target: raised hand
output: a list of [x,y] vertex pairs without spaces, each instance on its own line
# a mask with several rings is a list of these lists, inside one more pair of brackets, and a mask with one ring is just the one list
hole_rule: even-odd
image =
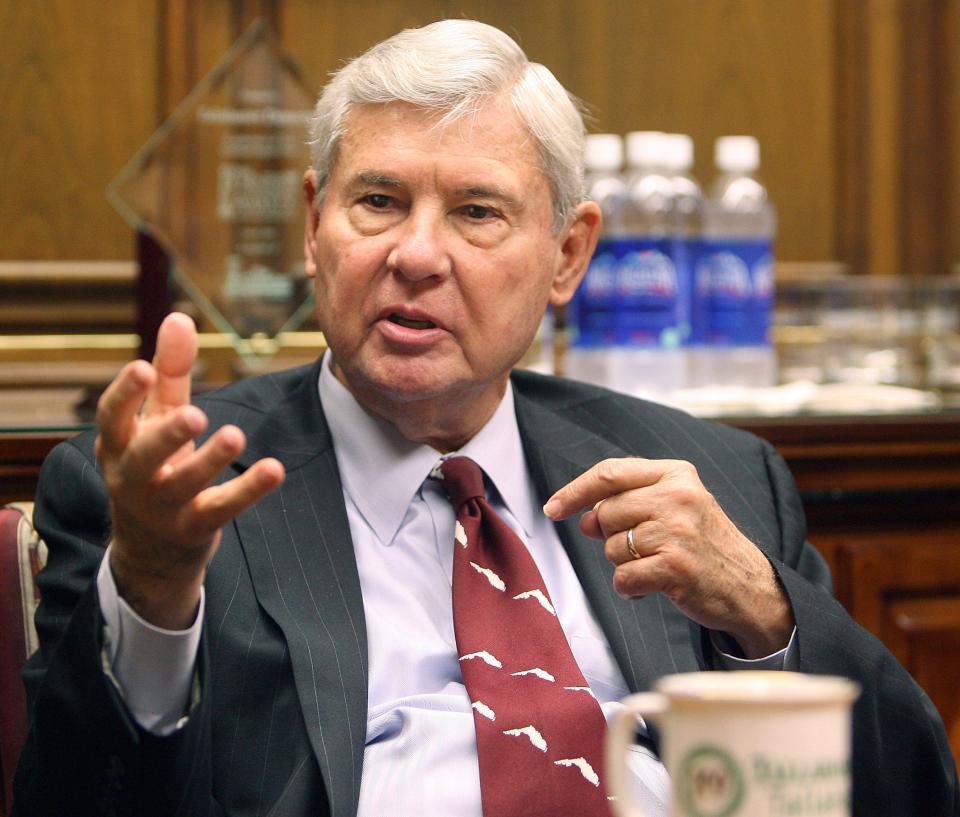
[[770,563],[759,549],[741,533],[702,484],[694,466],[684,461],[627,458],[604,460],[556,492],[543,508],[549,517],[557,521],[589,508],[579,522],[585,535],[605,541],[605,555],[616,567],[613,584],[620,595],[636,598],[658,591],[666,595],[685,615],[709,629],[723,631],[735,638],[749,659],[769,655],[786,646],[795,623],[790,605]]
[[193,441],[208,427],[205,413],[190,404],[191,370],[197,356],[197,336],[192,320],[176,312],[165,319],[158,334],[157,349],[152,365],[140,360],[129,363],[102,394],[97,413],[98,436],[96,449],[111,500],[112,530],[111,568],[120,593],[145,620],[168,629],[184,629],[194,620],[206,567],[219,544],[222,526],[281,484],[285,473],[276,459],[263,458],[237,477],[214,487],[209,483],[243,451],[246,439],[239,427],[223,425],[198,448]]

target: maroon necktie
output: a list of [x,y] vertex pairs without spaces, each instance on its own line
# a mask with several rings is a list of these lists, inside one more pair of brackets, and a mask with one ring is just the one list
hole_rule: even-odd
[[474,713],[484,817],[609,817],[610,813],[601,777],[605,722],[600,708],[573,657],[542,578],[525,545],[486,502],[482,469],[467,457],[454,457],[441,462],[438,474],[456,512],[453,577],[453,613],[459,661]]

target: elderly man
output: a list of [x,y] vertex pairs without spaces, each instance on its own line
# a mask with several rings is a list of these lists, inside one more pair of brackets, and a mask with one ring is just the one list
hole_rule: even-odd
[[[805,541],[800,503],[781,459],[760,440],[671,410],[575,383],[510,370],[528,346],[547,304],[564,305],[583,276],[601,225],[597,206],[582,197],[582,121],[564,88],[501,31],[470,21],[447,21],[393,36],[343,68],[324,89],[313,125],[314,166],[306,175],[306,257],[329,350],[315,366],[240,382],[191,405],[189,373],[197,353],[194,328],[177,314],[162,325],[155,361],[128,364],[102,397],[96,435],[80,436],[52,453],[40,483],[36,520],[50,548],[37,623],[43,646],[24,672],[32,704],[32,728],[16,783],[22,815],[415,815],[583,817],[608,813],[600,757],[604,724],[623,696],[670,672],[760,666],[849,675],[863,684],[854,733],[855,814],[931,816],[957,814],[955,771],[941,724],[925,696],[890,656],[829,597],[825,565]],[[668,781],[649,735],[640,734],[631,761],[636,789],[651,814],[663,814]]]

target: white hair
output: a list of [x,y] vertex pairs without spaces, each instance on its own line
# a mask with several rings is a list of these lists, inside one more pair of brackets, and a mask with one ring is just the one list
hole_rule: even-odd
[[583,165],[584,123],[578,102],[543,65],[530,62],[518,44],[500,29],[476,21],[450,19],[401,32],[376,45],[335,73],[319,98],[310,125],[310,142],[319,195],[324,190],[353,106],[402,102],[441,114],[439,122],[443,126],[476,112],[488,101],[501,94],[508,94],[512,105],[536,142],[543,170],[552,190],[555,227],[558,231],[584,196]]

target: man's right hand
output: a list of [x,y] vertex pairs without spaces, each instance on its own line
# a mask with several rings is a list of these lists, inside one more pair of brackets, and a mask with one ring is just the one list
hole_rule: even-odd
[[204,412],[190,404],[191,370],[197,358],[197,334],[191,319],[176,312],[165,319],[159,331],[153,364],[138,359],[125,366],[101,397],[97,413],[98,436],[96,449],[111,501],[112,531],[111,567],[120,595],[146,620],[162,629],[186,629],[194,621],[206,568],[220,541],[222,526],[283,483],[284,467],[274,458],[261,459],[239,476],[214,487],[209,483],[245,449],[245,438],[239,427],[223,425],[198,448],[194,441],[208,426]]

